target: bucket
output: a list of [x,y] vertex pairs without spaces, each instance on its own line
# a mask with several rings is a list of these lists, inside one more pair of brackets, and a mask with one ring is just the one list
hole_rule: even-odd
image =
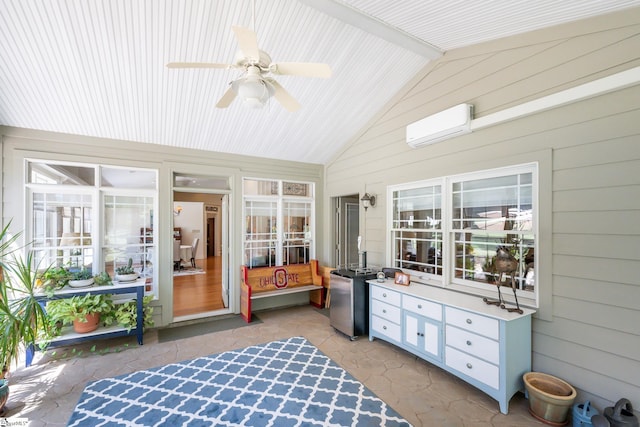
[[523,379],[529,400],[529,411],[533,417],[547,424],[554,426],[565,426],[568,422],[568,415],[578,392],[568,383],[558,378],[547,374],[536,372],[530,372],[523,375]]
[[573,427],[592,427],[593,425],[591,419],[593,416],[598,414],[598,411],[590,405],[590,401],[587,400],[585,403],[575,404],[573,407]]
[[629,400],[625,398],[622,398],[616,403],[614,407],[607,407],[604,411],[604,415],[612,427],[638,427],[639,423],[638,418],[634,415],[632,406]]

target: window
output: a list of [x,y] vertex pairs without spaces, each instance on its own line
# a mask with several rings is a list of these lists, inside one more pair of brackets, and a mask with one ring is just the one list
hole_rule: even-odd
[[[390,227],[391,245],[391,255],[394,266],[407,270],[416,281],[435,279],[444,286],[464,286],[467,291],[487,289],[495,290],[493,285],[499,280],[514,284],[519,295],[535,300],[537,295],[535,271],[535,256],[537,240],[536,165],[514,167],[441,178],[434,180],[389,187],[390,198],[393,202]],[[498,250],[517,260],[517,270],[508,273],[502,272],[496,267],[496,258]]]
[[416,188],[410,188],[398,190],[393,193],[393,219],[392,230],[394,250],[394,266],[411,270],[424,272],[438,276],[442,275],[442,204],[441,183],[431,185],[427,184]]
[[251,267],[308,263],[313,254],[313,229],[314,209],[313,184],[272,180],[244,179],[243,184],[245,228],[244,241],[244,264]]
[[153,214],[157,201],[157,170],[125,168],[39,161],[27,161],[26,188],[32,246],[40,269],[53,266],[75,269],[88,268],[95,274],[105,271],[114,277],[115,268],[127,263],[131,257],[135,270],[151,284],[155,283],[153,270],[156,240],[153,232],[155,228]]

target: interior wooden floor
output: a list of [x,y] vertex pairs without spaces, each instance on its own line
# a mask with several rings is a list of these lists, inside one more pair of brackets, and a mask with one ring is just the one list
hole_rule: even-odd
[[178,276],[174,276],[173,281],[173,313],[174,317],[193,315],[199,313],[217,310],[225,308],[222,299],[222,287],[221,283],[222,277],[222,257],[218,256],[197,260],[197,266],[204,269],[205,274],[197,274]]

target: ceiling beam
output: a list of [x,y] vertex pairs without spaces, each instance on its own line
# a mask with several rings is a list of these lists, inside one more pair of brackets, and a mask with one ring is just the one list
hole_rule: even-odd
[[390,25],[347,4],[334,0],[299,0],[300,3],[317,10],[332,17],[399,46],[432,60],[439,58],[444,54],[442,50],[397,28]]

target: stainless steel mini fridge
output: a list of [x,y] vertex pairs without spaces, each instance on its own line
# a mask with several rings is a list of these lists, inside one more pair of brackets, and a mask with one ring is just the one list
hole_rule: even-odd
[[365,282],[376,277],[376,273],[368,269],[339,269],[331,272],[330,283],[331,300],[330,311],[330,325],[353,340],[358,336],[364,335],[368,335],[369,329],[369,285]]

